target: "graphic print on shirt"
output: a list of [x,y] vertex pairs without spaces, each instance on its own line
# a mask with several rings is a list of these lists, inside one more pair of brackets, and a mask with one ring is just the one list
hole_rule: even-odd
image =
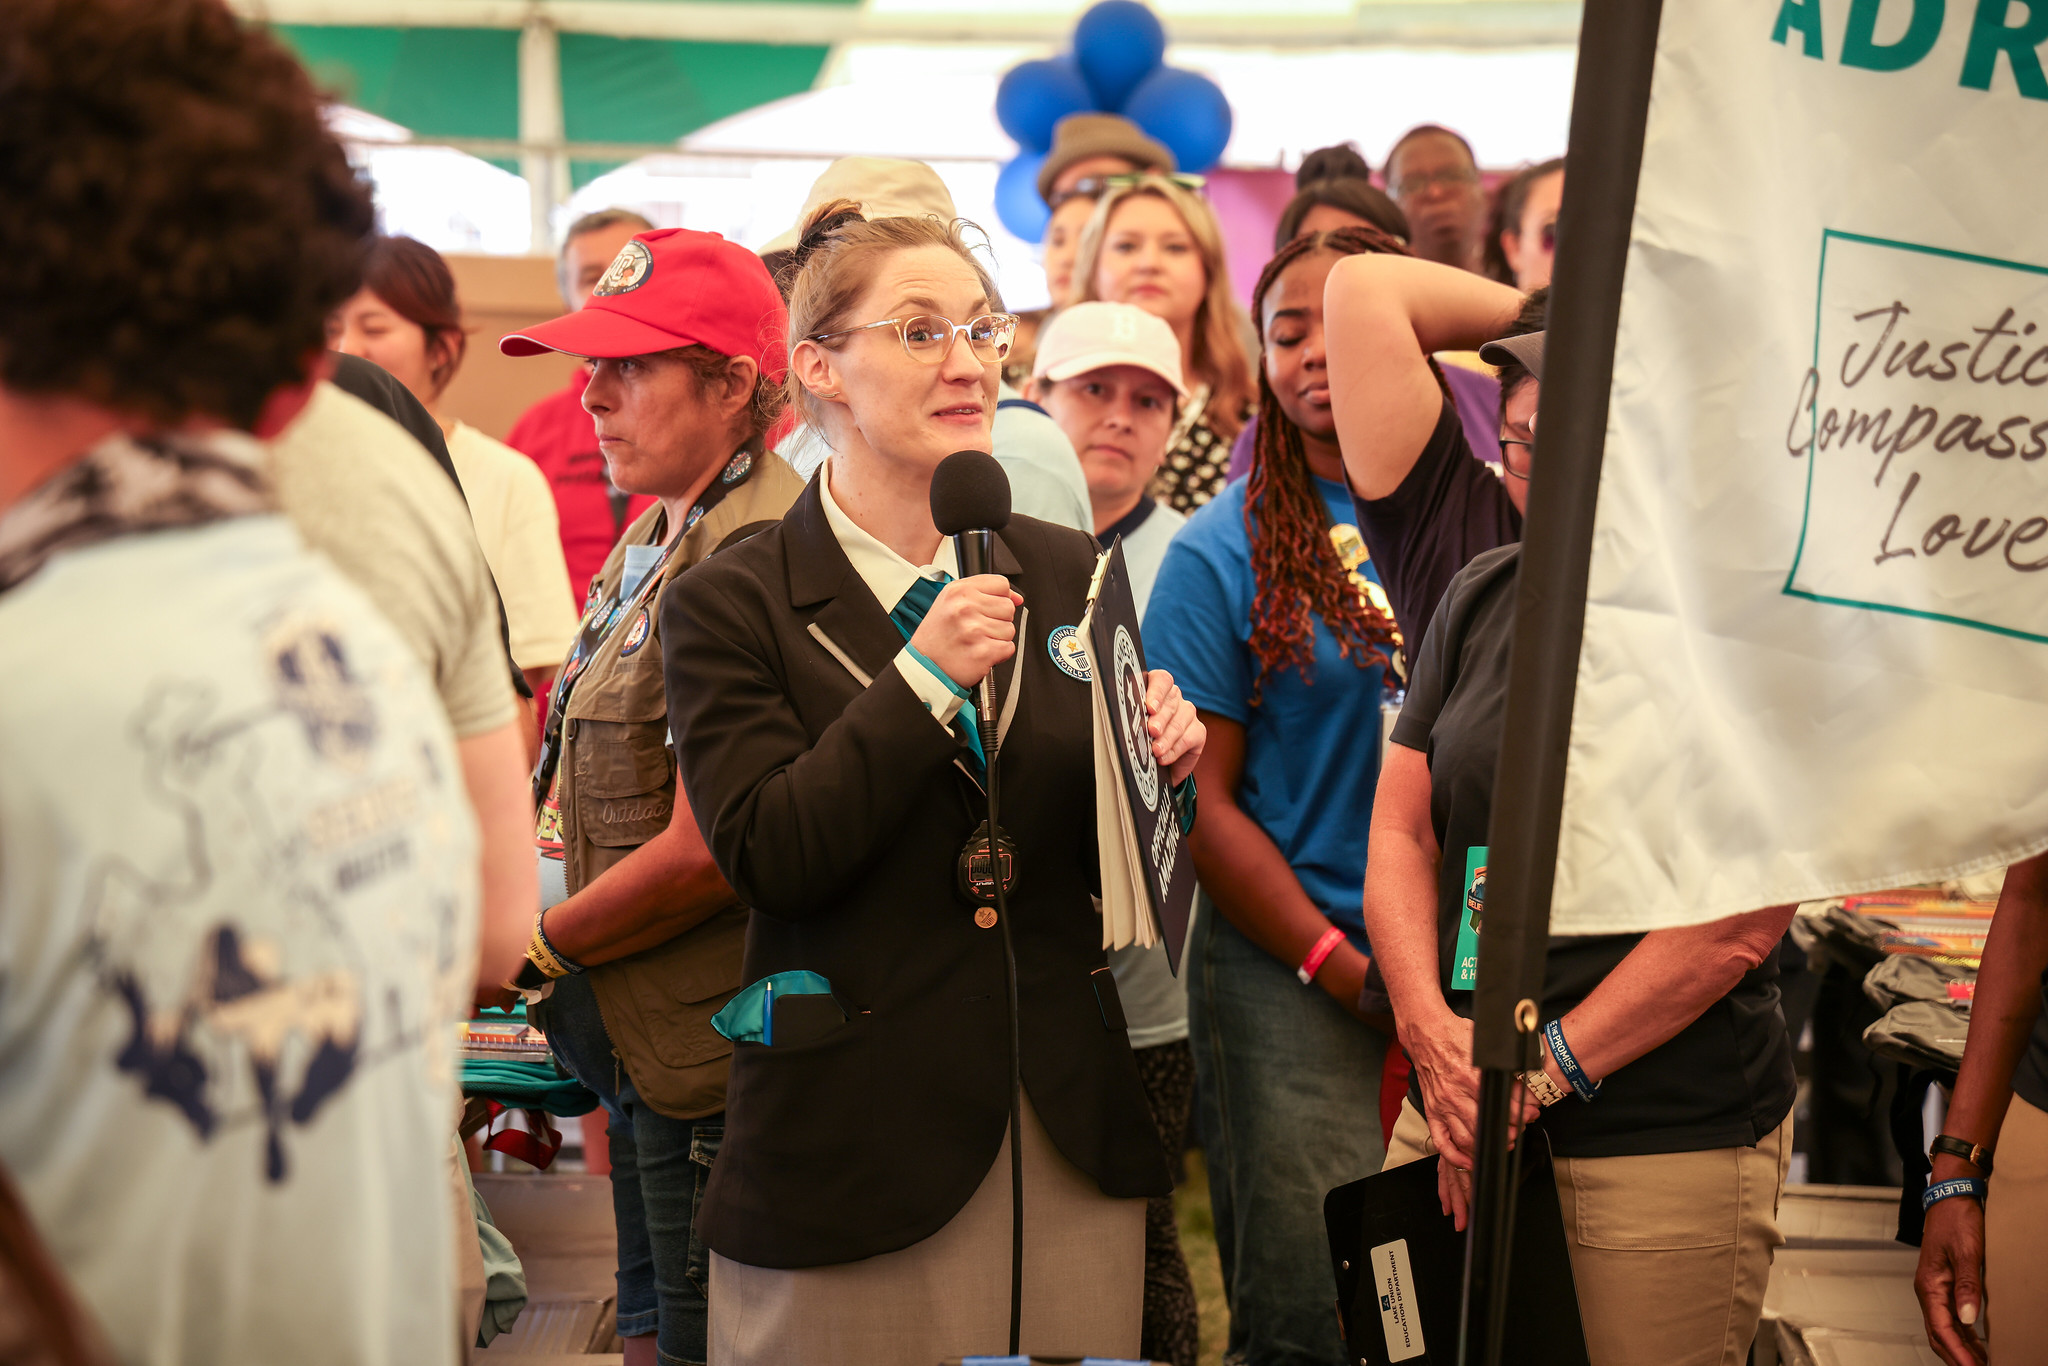
[[[1362,568],[1370,562],[1370,555],[1357,526],[1346,523],[1334,523],[1329,530],[1330,539],[1346,572],[1348,581],[1363,603],[1386,617],[1390,624],[1395,621],[1391,602],[1381,584]],[[1396,624],[1392,643],[1397,650],[1403,642]]]
[[450,780],[429,746],[388,732],[352,663],[344,632],[317,618],[293,615],[267,625],[257,641],[272,693],[266,705],[231,711],[212,684],[159,678],[120,729],[142,752],[146,794],[178,832],[179,857],[140,865],[121,854],[102,858],[89,875],[90,952],[102,988],[124,1005],[131,1035],[110,1061],[150,1098],[175,1107],[203,1143],[250,1124],[265,1132],[265,1180],[280,1184],[290,1176],[288,1131],[309,1124],[366,1069],[422,1045],[449,1003],[459,907],[431,871],[449,855],[446,820],[419,820],[432,792]]
[[1404,639],[1394,614],[1391,601],[1370,565],[1370,553],[1358,528],[1353,524],[1338,522],[1331,525],[1329,535],[1350,584],[1364,606],[1384,617],[1393,631],[1387,654],[1394,674],[1404,686],[1408,675]]

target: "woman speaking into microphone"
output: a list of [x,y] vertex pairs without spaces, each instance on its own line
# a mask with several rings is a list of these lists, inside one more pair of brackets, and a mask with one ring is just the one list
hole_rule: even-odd
[[[1059,646],[1081,620],[1096,550],[1087,535],[1019,516],[996,534],[993,573],[957,579],[954,547],[933,523],[932,473],[951,452],[988,449],[999,374],[1015,325],[954,224],[905,217],[868,222],[842,202],[812,214],[790,267],[791,395],[833,454],[781,522],[678,579],[661,605],[671,718],[684,783],[715,861],[751,910],[744,978],[784,993],[735,1047],[724,1146],[701,1209],[711,1260],[711,1362],[932,1366],[943,1358],[1003,1351],[1008,1338],[1011,1271],[1010,1042],[1005,938],[1013,942],[1021,1035],[1024,1230],[1022,1351],[1133,1356],[1140,1336],[1145,1198],[1169,1191],[1168,1174],[1123,1026],[1089,893],[1098,879],[1087,664]],[[994,682],[1008,926],[971,892],[970,863],[986,846],[985,766],[972,698],[985,677]],[[1155,757],[1177,785],[1191,775],[1205,732],[1166,675],[1153,673],[1146,698]]]

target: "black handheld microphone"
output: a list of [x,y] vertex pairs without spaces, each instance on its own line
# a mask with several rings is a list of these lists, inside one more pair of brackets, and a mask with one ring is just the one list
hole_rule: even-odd
[[[999,822],[999,775],[993,670],[978,683],[978,726],[984,750],[988,807],[986,856],[1005,957],[1010,1057],[1010,1134],[1012,1201],[1011,1300],[1009,1355],[1016,1356],[1020,1349],[1023,1247],[1023,1223],[1021,1031],[1015,949],[1005,891],[1006,875],[998,860]],[[1011,514],[1011,492],[1007,475],[992,455],[978,450],[963,450],[946,457],[935,470],[929,492],[934,527],[954,541],[958,568],[962,578],[992,572],[994,533],[1007,525]]]
[[[1005,470],[990,453],[965,449],[945,458],[935,470],[930,487],[930,505],[935,527],[954,542],[959,571],[962,578],[992,573],[994,533],[1007,525],[1011,514],[1011,491]],[[992,673],[979,683],[977,701],[980,710],[985,748],[990,746],[994,728]]]
[[1006,526],[1011,514],[1011,492],[1006,472],[992,455],[978,450],[963,450],[945,458],[933,473],[930,491],[930,503],[934,524],[941,533],[954,539],[963,577],[987,573],[992,559],[992,534]]

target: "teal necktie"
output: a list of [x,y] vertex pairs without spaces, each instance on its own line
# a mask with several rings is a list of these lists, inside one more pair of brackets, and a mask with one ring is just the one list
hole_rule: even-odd
[[[939,580],[920,577],[915,580],[889,615],[907,644],[946,583],[951,581],[951,575],[942,575]],[[962,729],[973,756],[972,765],[978,777],[986,775],[985,756],[978,730],[977,714],[972,701],[962,703],[953,724],[956,730]]]

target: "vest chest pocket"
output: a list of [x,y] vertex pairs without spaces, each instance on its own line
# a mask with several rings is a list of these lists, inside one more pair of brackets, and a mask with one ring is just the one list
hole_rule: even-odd
[[605,721],[586,717],[577,719],[574,786],[582,837],[601,847],[633,847],[644,843],[668,827],[673,808],[675,784],[662,722]]

